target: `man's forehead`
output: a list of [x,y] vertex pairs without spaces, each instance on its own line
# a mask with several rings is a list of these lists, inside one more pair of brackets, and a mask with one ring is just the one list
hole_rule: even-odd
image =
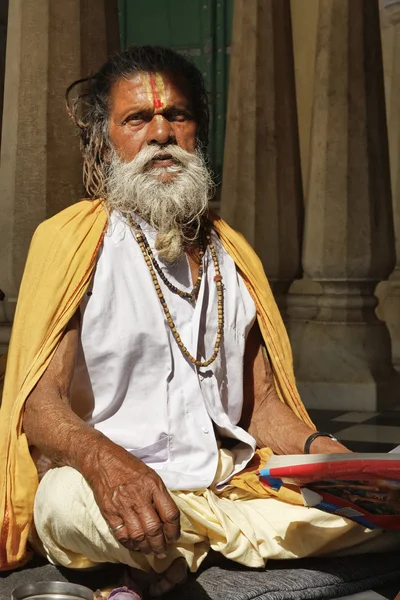
[[166,107],[166,100],[165,83],[162,74],[158,72],[154,73],[141,73],[141,81],[146,93],[147,98],[149,102],[153,102],[154,109],[160,109]]
[[178,74],[171,74],[167,72],[139,72],[128,78],[121,78],[114,84],[111,93],[111,99],[112,103],[133,103],[150,105],[155,110],[161,110],[167,106],[175,103],[184,104],[190,104],[190,93],[188,83],[184,77]]

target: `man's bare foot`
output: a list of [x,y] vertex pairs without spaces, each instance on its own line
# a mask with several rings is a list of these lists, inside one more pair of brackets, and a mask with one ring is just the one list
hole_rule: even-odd
[[151,584],[149,591],[151,596],[156,597],[162,596],[173,589],[176,585],[184,583],[187,577],[187,564],[185,559],[182,557],[176,559],[165,572],[159,574],[159,580]]

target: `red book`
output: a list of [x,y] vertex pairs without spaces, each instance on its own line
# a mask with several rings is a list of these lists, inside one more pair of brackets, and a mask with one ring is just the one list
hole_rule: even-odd
[[282,456],[272,456],[259,474],[261,483],[273,489],[278,489],[283,485],[295,485],[299,487],[304,501],[304,505],[349,518],[360,524],[370,528],[400,529],[400,454],[380,454],[344,453],[339,454],[290,455]]

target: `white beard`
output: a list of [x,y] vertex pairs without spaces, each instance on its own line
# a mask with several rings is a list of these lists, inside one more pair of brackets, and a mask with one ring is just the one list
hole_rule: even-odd
[[[200,151],[188,152],[176,145],[160,146],[150,145],[142,149],[131,162],[123,162],[113,151],[110,163],[107,184],[107,201],[111,209],[126,215],[134,212],[150,224],[157,231],[156,246],[159,256],[164,262],[171,263],[176,262],[182,255],[185,243],[189,242],[197,237],[202,217],[207,211],[209,199],[212,197],[213,185],[211,174]],[[153,167],[149,164],[155,157],[170,155],[177,164],[167,167]],[[163,181],[165,173],[169,175],[169,181]]]

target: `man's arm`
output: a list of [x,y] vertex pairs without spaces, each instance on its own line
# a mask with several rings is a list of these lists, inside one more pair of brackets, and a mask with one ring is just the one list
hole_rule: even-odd
[[[275,388],[271,366],[266,353],[262,346],[262,337],[257,323],[255,323],[247,338],[244,365],[244,408],[240,425],[246,429],[256,440],[258,447],[269,447],[276,454],[303,454],[305,441],[314,431],[311,427],[302,422],[279,398]],[[326,437],[319,437],[312,442],[310,452],[315,453],[331,453],[350,452],[342,444]]]
[[79,318],[75,315],[66,330],[56,352],[44,374],[26,401],[23,425],[30,446],[50,460],[54,466],[72,466],[83,475],[91,487],[102,514],[112,529],[124,522],[125,526],[115,533],[115,537],[128,548],[163,555],[166,551],[166,543],[176,541],[180,536],[179,511],[158,475],[141,461],[85,423],[70,408],[70,389],[73,378],[79,342]]

